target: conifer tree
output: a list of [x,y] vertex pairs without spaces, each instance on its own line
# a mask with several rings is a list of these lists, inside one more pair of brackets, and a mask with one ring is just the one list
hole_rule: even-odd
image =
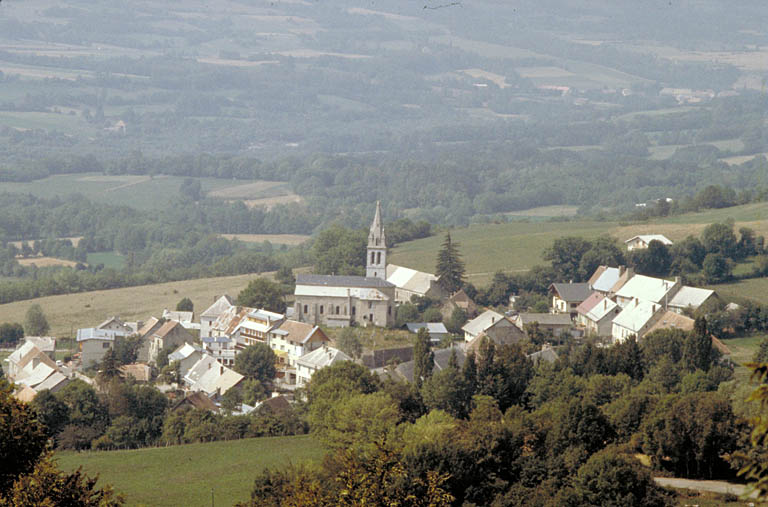
[[459,244],[451,241],[450,233],[446,233],[445,239],[437,257],[436,274],[442,287],[451,293],[458,291],[464,285],[465,269],[465,265],[458,250]]
[[417,387],[421,387],[423,381],[429,378],[432,374],[434,363],[434,355],[431,350],[430,337],[426,328],[420,328],[417,334],[414,346],[414,382]]

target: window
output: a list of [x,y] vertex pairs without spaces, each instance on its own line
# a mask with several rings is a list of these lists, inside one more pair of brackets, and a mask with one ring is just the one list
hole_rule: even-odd
[[352,316],[355,316],[356,314],[356,307],[354,306],[351,307],[351,312]]
[[112,345],[108,342],[103,342],[102,347],[103,345],[103,349],[107,349],[111,347],[109,346]]
[[375,252],[371,252],[371,258],[370,263],[373,264],[375,263]]
[[377,260],[376,264],[381,264],[381,252],[377,252]]
[[322,314],[324,313],[324,306],[322,305],[320,305],[319,309],[319,313]]
[[340,313],[340,307],[338,306],[336,306],[336,314],[339,315]]
[[392,309],[391,306],[388,306],[388,315],[392,316],[391,315],[392,313]]
[[372,309],[373,305],[373,302],[371,301],[369,301],[368,306],[369,309]]
[[308,313],[308,305],[305,304],[303,307],[303,313],[306,314]]

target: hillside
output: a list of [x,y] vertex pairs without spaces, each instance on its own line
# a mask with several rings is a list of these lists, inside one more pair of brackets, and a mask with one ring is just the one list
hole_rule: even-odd
[[109,483],[125,496],[128,505],[177,506],[181,505],[188,506],[231,505],[248,499],[256,473],[267,467],[279,467],[289,463],[298,464],[320,460],[325,451],[317,440],[307,436],[293,436],[250,439],[124,451],[84,452],[60,452],[55,455],[62,470],[71,471],[81,466],[88,475],[100,474],[100,484]]
[[[466,266],[469,281],[477,285],[487,283],[495,271],[515,272],[529,269],[534,265],[543,263],[542,256],[544,249],[550,246],[555,239],[565,236],[581,236],[587,238],[608,234],[622,241],[639,234],[658,233],[663,234],[673,240],[680,240],[691,234],[696,236],[709,224],[734,218],[736,231],[741,226],[753,228],[758,235],[768,236],[768,203],[758,203],[728,208],[685,214],[639,223],[628,224],[611,221],[599,222],[578,220],[542,222],[517,222],[475,225],[451,230],[452,239],[460,243]],[[444,239],[444,234],[400,244],[394,249],[389,262],[433,273],[437,253]]]
[[247,284],[256,274],[200,279],[99,291],[52,296],[0,305],[0,313],[4,322],[23,322],[26,311],[32,304],[40,304],[51,326],[51,334],[57,336],[71,336],[77,328],[91,325],[96,326],[107,317],[116,315],[126,320],[144,320],[152,315],[159,316],[164,308],[174,309],[181,298],[188,297],[193,301],[196,313],[203,311],[219,296],[226,294],[235,297]]

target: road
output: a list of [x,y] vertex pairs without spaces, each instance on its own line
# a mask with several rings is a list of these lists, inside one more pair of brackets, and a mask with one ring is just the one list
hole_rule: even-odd
[[[729,493],[739,496],[743,495],[748,489],[745,485],[730,483],[724,481],[702,480],[694,480],[674,478],[659,477],[655,477],[654,481],[661,486],[679,489],[689,489],[698,491],[725,494]],[[757,495],[755,491],[750,497]]]

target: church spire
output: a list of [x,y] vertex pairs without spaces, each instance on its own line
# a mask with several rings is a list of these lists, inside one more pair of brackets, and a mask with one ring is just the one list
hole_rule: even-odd
[[384,229],[381,217],[381,210],[380,201],[377,201],[375,215],[372,223],[370,229],[368,241],[368,247],[381,248],[386,248]]
[[375,215],[371,225],[368,240],[366,268],[366,276],[386,280],[386,269],[387,265],[386,256],[387,252],[385,234],[381,214],[381,209],[380,202],[377,201]]

